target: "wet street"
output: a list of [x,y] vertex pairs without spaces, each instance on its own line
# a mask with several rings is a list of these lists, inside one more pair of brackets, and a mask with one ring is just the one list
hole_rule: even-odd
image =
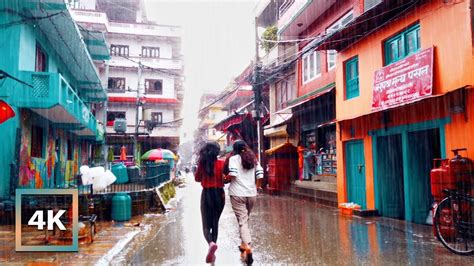
[[[285,197],[260,195],[250,221],[253,240],[255,264],[270,263],[322,264],[341,265],[404,265],[408,264],[419,265],[473,265],[474,258],[458,256],[450,253],[432,235],[431,227],[407,223],[396,220],[380,218],[367,219],[340,215],[337,209],[323,207],[310,202]],[[155,228],[138,237],[117,256],[113,259],[112,264],[130,263],[135,265],[150,264],[204,264],[207,250],[207,245],[202,234],[199,202],[201,186],[190,179],[187,186],[178,190],[178,197],[171,205],[171,210],[166,215],[157,217]],[[220,222],[220,226],[216,264],[242,264],[237,246],[240,242],[237,223],[228,198]]]

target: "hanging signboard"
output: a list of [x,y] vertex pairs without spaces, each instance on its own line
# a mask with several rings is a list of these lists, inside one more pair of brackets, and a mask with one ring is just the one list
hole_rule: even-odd
[[410,56],[398,62],[389,65],[376,71],[374,75],[374,84],[372,106],[372,110],[381,110],[413,102],[422,98],[432,95],[433,73],[433,46]]

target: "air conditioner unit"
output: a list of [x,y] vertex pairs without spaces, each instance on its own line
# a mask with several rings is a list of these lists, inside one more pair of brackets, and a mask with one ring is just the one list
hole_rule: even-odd
[[122,118],[116,118],[114,122],[114,128],[115,132],[120,133],[126,133],[127,123],[126,119]]

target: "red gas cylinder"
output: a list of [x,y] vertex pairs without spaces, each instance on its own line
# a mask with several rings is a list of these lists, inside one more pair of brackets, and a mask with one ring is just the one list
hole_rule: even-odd
[[433,159],[434,168],[430,172],[431,192],[436,202],[438,202],[442,200],[444,196],[442,192],[443,189],[456,189],[456,184],[453,178],[450,174],[448,160],[446,159]]
[[461,149],[456,149],[452,150],[455,157],[449,161],[450,173],[455,180],[457,187],[457,189],[465,193],[471,193],[471,187],[473,176],[473,163],[471,159],[459,155],[459,151],[465,151],[468,149],[463,148]]

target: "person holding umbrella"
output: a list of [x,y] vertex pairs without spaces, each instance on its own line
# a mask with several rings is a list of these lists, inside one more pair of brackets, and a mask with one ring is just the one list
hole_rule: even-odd
[[201,210],[202,224],[204,236],[209,246],[206,258],[206,263],[213,263],[215,260],[215,253],[218,247],[216,243],[218,235],[218,226],[219,220],[225,205],[224,180],[223,172],[224,164],[224,160],[218,160],[217,158],[220,152],[220,147],[218,143],[213,141],[207,143],[199,150],[199,158],[197,168],[195,175],[195,180],[201,183],[203,188],[201,196]]

